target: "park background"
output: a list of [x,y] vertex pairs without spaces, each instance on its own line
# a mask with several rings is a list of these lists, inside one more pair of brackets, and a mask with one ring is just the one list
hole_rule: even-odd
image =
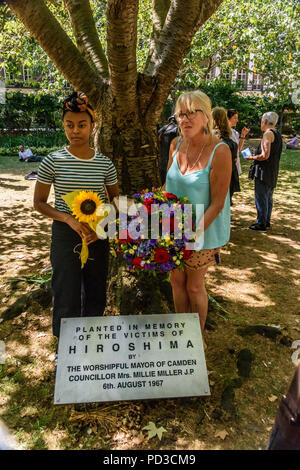
[[[222,251],[222,265],[209,272],[207,287],[215,303],[211,302],[207,330],[208,349],[206,355],[212,394],[210,398],[181,399],[111,404],[76,412],[73,406],[53,407],[54,376],[53,365],[55,347],[51,333],[51,310],[47,286],[51,273],[41,273],[48,266],[51,221],[32,211],[33,181],[24,180],[26,173],[38,168],[37,163],[18,163],[18,146],[22,144],[41,157],[66,144],[61,125],[61,99],[72,90],[71,85],[24,26],[7,5],[2,5],[1,10],[0,54],[2,81],[5,99],[0,105],[1,225],[1,312],[0,337],[7,345],[7,362],[1,366],[0,416],[24,449],[258,449],[266,446],[281,395],[286,392],[294,367],[291,358],[293,341],[300,339],[299,310],[297,303],[299,237],[296,228],[299,216],[297,176],[300,166],[300,151],[283,151],[278,186],[275,192],[272,231],[265,233],[249,233],[248,226],[256,219],[252,183],[247,177],[249,163],[242,160],[241,192],[234,196],[231,241]],[[239,113],[238,131],[245,125],[252,128],[245,146],[256,146],[261,136],[259,123],[262,113],[272,110],[280,114],[279,128],[286,137],[300,128],[298,89],[299,41],[298,37],[299,1],[235,1],[211,2],[212,14],[195,33],[190,48],[186,51],[170,88],[152,125],[157,130],[171,114],[176,97],[181,91],[200,88],[211,97],[213,105],[237,109]],[[142,74],[147,64],[147,55],[153,44],[153,25],[160,12],[154,6],[171,6],[169,1],[154,2],[138,1],[136,55],[137,73]],[[91,2],[97,32],[105,49],[107,31],[112,34],[107,24],[106,7],[118,2]],[[43,2],[67,29],[67,34],[75,41],[64,2]],[[150,421],[167,429],[160,441],[157,437],[150,439],[142,429]],[[136,189],[121,182],[126,194]],[[115,305],[108,303],[107,314],[115,313]],[[154,145],[157,168],[159,141]]]

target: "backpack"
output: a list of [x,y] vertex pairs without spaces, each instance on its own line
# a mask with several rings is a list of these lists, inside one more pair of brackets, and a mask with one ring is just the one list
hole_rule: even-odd
[[161,128],[158,132],[160,144],[160,171],[162,184],[164,184],[166,177],[166,172],[169,159],[169,150],[171,142],[174,138],[178,136],[178,125],[173,115],[168,120],[169,122]]

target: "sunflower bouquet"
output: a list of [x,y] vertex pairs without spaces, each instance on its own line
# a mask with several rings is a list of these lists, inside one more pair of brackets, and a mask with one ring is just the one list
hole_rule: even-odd
[[[80,222],[88,224],[91,229],[96,233],[96,229],[98,222],[104,217],[97,215],[97,210],[99,206],[103,204],[103,202],[95,191],[78,191],[74,191],[62,196],[63,199],[69,207],[76,219]],[[83,268],[88,258],[89,253],[88,246],[83,238],[82,242],[82,246],[80,255],[81,263],[81,268]]]
[[[192,256],[192,250],[186,250],[186,244],[190,239],[190,234],[185,233],[179,237],[176,236],[176,230],[184,228],[184,204],[188,202],[187,198],[180,199],[175,195],[164,191],[160,188],[154,188],[150,191],[146,189],[139,193],[133,194],[132,198],[137,205],[141,204],[148,215],[148,224],[145,232],[142,219],[139,211],[135,214],[129,217],[129,222],[128,227],[130,227],[130,223],[135,222],[136,229],[134,238],[129,230],[120,230],[120,219],[118,225],[115,239],[111,241],[111,253],[116,257],[118,253],[126,261],[130,270],[139,274],[143,272],[149,272],[154,275],[168,273],[177,268],[182,268],[184,261]],[[151,216],[156,213],[159,221],[159,235],[154,238],[151,229]],[[164,217],[159,209],[164,205]]]

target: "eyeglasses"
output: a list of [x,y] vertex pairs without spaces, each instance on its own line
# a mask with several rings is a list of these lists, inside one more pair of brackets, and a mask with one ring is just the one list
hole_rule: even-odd
[[175,116],[176,120],[180,121],[184,119],[185,116],[188,120],[193,120],[196,116],[197,112],[202,112],[202,110],[198,109],[196,109],[196,110],[185,113],[179,112],[181,113],[176,113]]

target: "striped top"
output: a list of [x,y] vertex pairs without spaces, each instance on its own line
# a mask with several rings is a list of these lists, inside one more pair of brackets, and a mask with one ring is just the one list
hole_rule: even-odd
[[99,196],[103,201],[107,200],[104,185],[113,185],[117,183],[117,175],[116,170],[112,162],[109,158],[98,152],[92,158],[84,160],[72,155],[65,147],[52,153],[43,159],[39,167],[37,180],[42,183],[47,184],[53,184],[55,193],[55,208],[60,211],[72,213],[70,209],[61,196],[76,190],[91,190],[97,192]]

